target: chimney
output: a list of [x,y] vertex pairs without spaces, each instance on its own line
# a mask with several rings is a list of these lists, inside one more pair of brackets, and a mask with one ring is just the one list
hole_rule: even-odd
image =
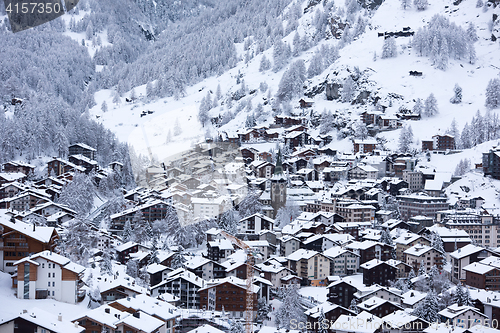
[[137,312],[132,315],[136,318],[139,318],[140,320],[140,312]]
[[58,315],[58,321],[62,322],[62,315],[60,312]]
[[79,325],[77,321],[75,321],[74,324],[75,328],[78,328]]
[[110,308],[105,308],[105,313],[110,314]]
[[28,312],[26,309],[23,309],[22,313],[24,314]]
[[35,232],[35,227],[36,227],[34,223],[33,225],[33,232]]

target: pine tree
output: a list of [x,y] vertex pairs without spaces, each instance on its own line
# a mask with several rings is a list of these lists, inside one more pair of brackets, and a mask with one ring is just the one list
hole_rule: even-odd
[[157,238],[155,237],[153,237],[151,248],[150,257],[148,263],[150,265],[155,263],[158,264],[160,263],[160,259],[158,257],[158,249]]
[[442,257],[442,264],[445,265],[446,265],[446,255],[444,249],[442,238],[437,233],[433,232],[431,235],[431,247],[432,247],[437,251],[441,253]]
[[119,105],[120,103],[120,96],[118,92],[116,91],[114,91],[113,96],[113,101],[112,101],[115,105]]
[[184,263],[187,261],[181,253],[175,253],[171,261],[170,267],[175,270],[176,269],[183,267],[184,267]]
[[305,316],[300,303],[300,296],[296,288],[292,286],[292,287],[287,288],[286,293],[281,306],[276,312],[275,322],[278,329],[283,328],[287,329],[291,329],[293,324],[292,319],[296,319],[298,323],[299,322],[305,322]]
[[418,276],[420,276],[425,275],[426,271],[426,268],[424,260],[422,260],[420,264],[420,266],[418,272]]
[[365,123],[361,121],[357,121],[354,129],[355,133],[354,136],[359,139],[364,140],[368,137],[368,129]]
[[500,106],[500,79],[496,78],[490,80],[486,89],[486,93],[485,95],[486,97],[485,106],[490,109],[499,108]]
[[471,298],[470,292],[468,287],[465,287],[464,299],[463,300],[463,305],[468,306],[474,306],[474,305]]
[[439,313],[439,305],[437,299],[437,295],[431,290],[426,296],[424,300],[419,304],[413,313],[416,316],[430,323],[436,323],[439,318],[438,311]]
[[294,96],[302,94],[303,88],[303,84],[306,78],[305,74],[305,66],[303,60],[298,60],[293,63],[290,66],[284,73],[279,83],[277,94],[277,98],[281,101],[286,101],[290,100]]
[[138,264],[136,260],[129,260],[126,265],[126,274],[133,278],[137,278],[139,274],[139,269]]
[[293,51],[292,56],[295,57],[299,56],[299,55],[301,51],[301,40],[300,36],[298,32],[295,32],[293,39],[292,45],[293,47]]
[[101,103],[101,109],[103,113],[105,113],[109,110],[108,109],[106,101],[103,101],[102,105]]
[[411,7],[411,0],[401,0],[402,8],[405,10]]
[[422,105],[422,100],[419,98],[418,97],[413,108],[413,113],[420,115],[422,115],[424,108],[423,103]]
[[381,58],[383,59],[388,58],[397,57],[397,47],[396,42],[394,37],[389,37],[384,40],[384,41]]
[[133,236],[131,224],[129,220],[128,219],[125,223],[122,235],[122,241],[125,243],[132,240]]
[[466,122],[462,131],[460,139],[461,147],[463,149],[468,149],[472,147],[471,135],[468,123]]
[[324,313],[323,308],[321,308],[320,314],[318,320],[319,326],[320,326],[318,330],[316,331],[319,333],[327,333],[329,332],[328,329],[329,326]]
[[110,249],[105,249],[103,253],[102,259],[100,263],[100,272],[103,276],[105,274],[112,275],[113,275],[112,256],[110,252]]
[[454,91],[454,95],[450,100],[451,103],[453,104],[457,104],[461,103],[462,99],[462,88],[457,84],[455,84]]
[[455,294],[454,297],[454,302],[458,304],[459,306],[464,305],[465,305],[466,299],[465,299],[466,297],[464,289],[462,286],[462,283],[459,283],[456,288]]
[[428,1],[426,0],[414,0],[414,4],[417,10],[423,10],[427,9],[428,5]]
[[406,153],[410,152],[411,148],[411,146],[413,143],[413,135],[412,130],[410,125],[406,126],[408,127],[403,127],[401,130],[399,138],[399,151],[402,153]]
[[231,322],[229,332],[232,333],[244,333],[245,331],[244,327],[243,326],[239,320],[232,319]]
[[349,309],[350,310],[354,312],[355,314],[359,314],[360,311],[357,305],[357,302],[355,298],[353,298],[350,304]]
[[426,116],[431,117],[439,113],[438,109],[437,102],[436,98],[435,98],[433,93],[431,93],[425,101],[425,107],[424,111]]

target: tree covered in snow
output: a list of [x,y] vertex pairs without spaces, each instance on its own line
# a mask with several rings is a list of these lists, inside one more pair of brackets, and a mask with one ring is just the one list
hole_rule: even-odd
[[171,259],[170,267],[175,270],[176,269],[183,267],[184,267],[184,262],[185,264],[186,260],[182,254],[183,253],[177,252],[173,255],[172,261]]
[[283,42],[281,38],[278,38],[275,42],[273,48],[273,55],[274,69],[273,67],[274,72],[278,72],[280,70],[285,67],[291,55],[291,49],[288,43]]
[[462,286],[462,285],[461,281],[457,286],[455,292],[454,299],[453,297],[454,302],[458,304],[458,305],[471,306],[473,305],[471,300],[470,293],[467,287]]
[[90,212],[94,203],[95,187],[92,180],[91,175],[87,175],[83,173],[76,172],[73,177],[72,181],[63,186],[58,202],[66,205],[77,212],[80,215],[86,216]]
[[89,226],[90,222],[81,218],[77,218],[71,222],[67,228],[67,232],[65,240],[65,247],[70,256],[70,259],[86,267],[91,254],[91,250],[97,246],[97,235]]
[[180,136],[178,135],[182,134],[182,127],[181,129],[180,124],[178,118],[176,118],[174,126],[174,136]]
[[368,136],[368,129],[365,123],[361,121],[357,121],[354,126],[354,137],[358,139],[365,140]]
[[328,328],[329,328],[328,322],[326,319],[323,308],[321,308],[319,317],[318,318],[319,327],[317,330],[318,333],[327,333],[329,332]]
[[466,122],[462,131],[460,138],[461,148],[464,149],[468,149],[472,147],[472,143],[471,136],[470,128],[467,122]]
[[317,75],[321,74],[324,69],[323,60],[323,55],[318,50],[311,59],[307,71],[307,78],[311,78]]
[[230,234],[235,235],[237,232],[238,222],[239,224],[240,217],[237,211],[231,205],[230,207],[226,207],[221,215],[219,215],[218,220],[218,224],[220,228]]
[[427,9],[428,5],[428,0],[414,0],[414,4],[416,9],[419,10],[423,10]]
[[350,304],[349,309],[350,310],[354,312],[355,314],[359,314],[360,312],[359,308],[358,308],[356,299],[354,298],[353,298]]
[[499,108],[500,106],[500,79],[496,78],[494,78],[489,81],[487,88],[486,89],[485,97],[486,95],[485,105],[488,109],[492,109]]
[[258,307],[257,314],[257,320],[261,320],[264,321],[267,317],[269,313],[272,309],[271,310],[270,305],[267,304],[265,297],[262,297],[258,299],[257,309]]
[[129,260],[126,265],[126,274],[132,277],[133,278],[137,278],[139,275],[139,266],[136,260]]
[[397,47],[396,42],[394,37],[389,37],[384,40],[384,41],[381,58],[385,59],[386,58],[390,58],[397,57]]
[[107,248],[103,251],[103,255],[100,264],[100,271],[101,275],[105,275],[105,274],[109,275],[113,275],[113,271],[112,258],[111,249]]
[[241,322],[240,321],[233,318],[231,321],[230,326],[229,332],[232,333],[245,333],[245,329]]
[[277,95],[276,95],[279,100],[283,100],[288,101],[293,97],[301,94],[303,90],[303,84],[306,78],[305,67],[303,60],[297,60],[291,64],[289,68],[285,71],[280,81],[278,88]]
[[129,220],[128,219],[125,223],[122,235],[122,241],[125,243],[132,240],[133,238],[133,234],[131,224]]
[[341,101],[344,102],[350,103],[352,101],[355,96],[356,92],[356,87],[357,89],[356,83],[351,76],[348,76],[344,81],[341,92]]
[[198,118],[202,125],[204,127],[209,120],[209,116],[208,113],[211,108],[212,108],[212,104],[210,94],[208,91],[207,94],[202,100],[200,104],[198,115]]
[[295,287],[286,288],[286,289],[282,305],[278,309],[276,312],[275,323],[278,329],[284,328],[287,329],[291,329],[293,325],[292,319],[294,319],[298,322],[305,322],[305,315],[302,309],[300,298],[301,297]]
[[413,315],[414,315],[430,323],[438,322],[439,318],[438,311],[439,313],[439,305],[437,299],[437,295],[431,290],[426,296],[422,302],[420,302],[416,309],[413,311]]
[[417,98],[417,99],[413,108],[413,113],[420,115],[422,115],[424,108],[422,101],[420,98]]
[[401,4],[403,9],[405,10],[411,7],[411,0],[401,0]]
[[[445,70],[447,66],[448,59],[465,60],[471,63],[475,63],[475,55],[474,40],[471,40],[468,33],[463,28],[458,26],[454,23],[449,21],[447,17],[437,14],[432,17],[427,26],[418,29],[414,36],[412,43],[412,47],[417,53],[420,56],[430,57],[435,67]],[[428,0],[416,0],[425,2]]]
[[248,216],[252,215],[256,213],[262,213],[262,203],[259,201],[260,193],[257,189],[253,187],[249,187],[246,195],[244,199],[240,202],[238,210],[239,213],[242,218]]
[[150,258],[149,256],[148,264],[159,264],[160,262],[160,260],[158,256],[159,255],[158,248],[158,241],[156,237],[153,237],[151,245]]
[[399,151],[402,153],[407,153],[411,151],[411,147],[413,144],[413,132],[410,124],[406,127],[402,127],[399,138]]
[[298,217],[301,213],[300,208],[295,202],[291,201],[287,201],[284,207],[279,208],[276,214],[275,223],[276,226],[278,226],[282,228]]
[[426,274],[426,268],[424,260],[422,260],[419,267],[418,272],[418,276],[421,276]]
[[437,99],[435,97],[433,93],[431,93],[425,101],[424,112],[427,117],[431,117],[438,114],[439,112],[437,103]]
[[454,91],[454,96],[450,99],[450,103],[454,104],[458,104],[461,103],[462,99],[462,88],[457,84],[455,84]]
[[461,159],[457,165],[454,172],[454,176],[462,176],[468,172],[471,168],[471,164],[469,159],[465,158],[463,159]]
[[270,60],[264,55],[263,54],[260,62],[259,71],[262,72],[266,71],[272,68],[270,67],[272,66]]

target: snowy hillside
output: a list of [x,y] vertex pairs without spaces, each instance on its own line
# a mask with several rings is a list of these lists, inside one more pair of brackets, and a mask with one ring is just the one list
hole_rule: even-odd
[[[403,121],[403,126],[411,124],[414,135],[414,148],[419,148],[420,140],[429,140],[432,135],[446,132],[454,118],[459,130],[479,111],[484,116],[485,89],[489,80],[499,75],[500,58],[496,57],[499,43],[491,41],[491,34],[488,23],[496,9],[484,10],[471,1],[465,1],[456,6],[449,1],[439,0],[432,2],[426,10],[418,11],[414,8],[403,10],[399,1],[386,1],[376,10],[364,17],[369,20],[364,33],[339,50],[340,57],[322,73],[306,81],[305,85],[310,89],[327,79],[346,77],[356,67],[365,75],[373,93],[383,99],[391,93],[401,95],[402,99],[392,100],[385,112],[388,116],[396,113],[401,106],[412,109],[417,98],[425,100],[430,93],[436,95],[439,115],[417,121]],[[219,132],[234,133],[243,127],[248,117],[260,104],[264,104],[256,124],[269,124],[272,120],[271,100],[278,90],[281,77],[288,67],[275,72],[271,70],[259,71],[262,57],[273,60],[273,47],[257,55],[256,44],[250,42],[235,44],[241,61],[232,69],[216,77],[210,77],[191,87],[187,87],[185,96],[177,100],[173,98],[146,99],[146,86],[135,87],[135,94],[144,96],[134,103],[125,103],[125,93],[118,104],[113,103],[114,91],[104,90],[95,94],[97,105],[91,109],[91,114],[118,135],[119,139],[127,141],[138,153],[149,156],[148,148],[160,160],[169,155],[188,148],[192,143],[215,135]],[[426,57],[419,57],[409,44],[413,37],[401,37],[396,39],[398,57],[381,59],[384,37],[378,37],[378,32],[397,31],[409,26],[413,32],[425,26],[435,14],[441,14],[465,30],[471,21],[475,25],[479,39],[475,44],[477,59],[473,65],[466,60],[450,59],[447,71],[434,68],[430,59]],[[223,95],[209,113],[211,117],[223,116],[230,111],[235,118],[219,128],[209,125],[202,127],[197,118],[197,113],[202,100],[208,94],[214,100],[218,84]],[[374,105],[352,105],[336,101],[328,101],[323,92],[313,97],[314,112],[321,113],[325,110],[340,110],[354,121],[358,119],[361,112],[374,109]],[[292,45],[296,31],[301,36],[313,35],[315,16],[326,8],[319,4],[300,17],[298,26],[282,39]],[[320,40],[317,45],[288,60],[289,64],[302,58],[308,68],[316,52],[326,45],[337,47],[341,40],[330,38]],[[400,130],[377,134],[387,139],[386,148],[397,152]],[[463,99],[461,104],[452,104],[448,101],[453,95],[453,87],[457,82],[463,89]],[[229,101],[231,97],[241,86],[242,80],[248,93],[240,101]],[[352,146],[347,140],[331,144],[339,149],[349,151]],[[293,113],[299,113],[298,102],[300,95],[290,101],[294,108]],[[173,135],[176,120],[183,133],[177,136]],[[423,71],[422,77],[409,76],[409,71]],[[109,110],[105,114],[101,109],[101,105],[105,100]],[[267,84],[268,90],[262,92],[259,88],[262,81]],[[142,110],[153,110],[153,114],[141,117]],[[447,164],[447,170],[453,172],[455,165]],[[245,48],[249,50],[251,60],[247,61]],[[300,4],[302,10],[308,6],[307,1]],[[291,3],[283,15],[294,8]],[[479,162],[479,154],[475,154],[474,161]],[[168,131],[173,139],[168,142]],[[280,107],[286,112],[286,103]],[[361,8],[359,16],[365,12]],[[288,21],[284,20],[285,28]]]

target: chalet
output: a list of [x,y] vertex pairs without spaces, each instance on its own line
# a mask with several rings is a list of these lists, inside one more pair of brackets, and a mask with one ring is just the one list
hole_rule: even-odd
[[317,181],[319,180],[318,173],[315,169],[301,168],[303,169],[298,170],[296,174],[299,175],[300,179],[303,181]]
[[275,116],[275,124],[284,127],[288,127],[296,125],[305,125],[307,122],[307,118],[303,117],[283,116]]
[[403,308],[398,304],[394,302],[384,299],[375,296],[370,298],[367,300],[357,305],[360,310],[368,312],[378,317],[383,317],[398,310],[403,310]]
[[439,268],[441,268],[444,254],[429,246],[418,244],[403,252],[405,257],[405,260],[407,264],[413,267],[414,271],[418,271],[418,270],[423,260],[426,270],[429,271],[434,264]]
[[96,155],[96,149],[93,148],[85,144],[81,143],[77,143],[70,145],[68,149],[69,151],[69,156],[74,155],[82,155],[91,160],[95,160],[96,158],[95,153]]
[[305,147],[303,148],[299,148],[291,154],[292,158],[295,157],[302,158],[308,160],[317,156],[317,150],[316,150],[312,148]]
[[358,152],[362,153],[366,153],[373,152],[373,150],[375,150],[377,144],[378,144],[376,140],[374,139],[367,139],[363,140],[354,140],[354,153],[358,153]]
[[33,253],[38,253],[47,250],[54,250],[56,241],[59,237],[54,227],[37,227],[31,224],[25,223],[15,219],[9,219],[4,216],[0,216],[0,270],[10,273],[15,271],[14,263],[28,256]]
[[395,281],[398,269],[394,266],[388,262],[382,261],[377,259],[373,259],[367,262],[366,262],[360,266],[363,272],[363,282],[366,286],[370,286],[376,284],[384,286],[389,286],[389,281]]
[[261,138],[263,136],[262,135],[258,130],[253,128],[250,128],[248,129],[243,130],[239,133],[238,134],[239,140],[242,142],[247,142],[254,141]]
[[274,224],[274,220],[270,218],[259,213],[257,213],[244,218],[239,221],[240,233],[249,234],[258,234],[264,230],[273,230]]
[[[381,331],[380,327],[381,319],[378,317],[366,311],[363,311],[357,315],[341,315],[334,323],[330,323],[330,327],[339,327],[335,329],[335,333],[377,333]],[[355,323],[355,325],[352,324]]]
[[3,185],[7,183],[18,182],[24,182],[27,178],[27,177],[24,173],[18,172],[14,172],[16,173],[0,173],[0,185]]
[[214,261],[204,258],[200,256],[195,256],[190,259],[184,263],[185,268],[199,277],[205,280],[208,280],[224,278],[226,277],[226,268],[222,265]]
[[80,289],[84,286],[82,279],[85,269],[83,266],[77,264],[62,256],[51,251],[46,250],[22,259],[13,264],[17,269],[17,274],[14,278],[14,284],[17,284],[17,297],[21,299],[43,299],[48,298],[67,303],[76,304],[78,300],[82,300],[85,295],[85,291]]
[[497,257],[496,261],[493,265],[485,264],[479,262],[473,263],[464,267],[463,270],[466,276],[465,283],[469,286],[480,289],[489,290],[500,290],[500,269],[498,265],[500,262]]
[[303,282],[317,280],[324,280],[330,273],[330,259],[324,255],[315,251],[313,251],[302,249],[300,249],[287,256],[288,264],[288,268],[295,272],[298,276],[302,278]]
[[256,265],[262,272],[263,276],[266,280],[270,281],[274,288],[282,288],[282,283],[281,279],[293,273],[291,270],[286,267],[279,265],[273,264],[269,265],[263,263]]
[[286,145],[291,149],[298,147],[304,146],[309,140],[310,135],[307,132],[293,131],[285,135],[285,145]]
[[363,111],[365,112],[361,113],[361,119],[364,124],[369,125],[374,124],[378,124],[381,116],[385,114],[384,113],[380,111]]
[[478,325],[486,319],[489,318],[477,309],[473,307],[463,305],[453,304],[437,313],[441,321],[441,322],[445,322],[462,323],[463,328],[470,328],[471,326]]
[[81,167],[85,168],[85,173],[88,174],[94,171],[98,171],[99,167],[97,162],[94,160],[92,160],[83,155],[73,155],[69,156],[69,162]]
[[418,244],[430,246],[430,241],[426,238],[421,235],[411,233],[407,232],[394,239],[394,243],[396,246],[396,259],[401,261],[405,261],[404,255],[404,251]]
[[59,158],[54,158],[48,162],[47,165],[47,175],[50,176],[54,175],[55,176],[60,176],[68,172],[73,172],[77,171],[80,172],[84,172],[86,171],[85,167],[79,166],[69,161]]
[[133,253],[137,253],[139,250],[140,245],[131,241],[120,245],[115,248],[116,254],[117,252],[117,258],[120,263],[125,264],[130,258],[129,254]]
[[[142,312],[150,316],[160,320],[164,323],[164,333],[173,333],[176,321],[181,315],[179,310],[174,306],[166,302],[160,301],[156,298],[153,298],[143,294],[139,294],[134,298],[123,298],[108,304],[108,306],[132,315]],[[143,316],[142,320],[147,320]],[[140,315],[138,319],[141,319]]]
[[421,319],[420,318],[405,311],[401,310],[398,310],[393,313],[391,313],[382,318],[381,318],[383,326],[390,328],[390,333],[396,333],[403,332],[407,333],[414,332],[421,332],[425,329],[431,327],[431,323]]
[[148,265],[146,270],[149,276],[150,287],[158,284],[164,280],[166,280],[168,275],[173,269],[164,265],[155,263]]
[[184,269],[176,269],[168,275],[167,279],[155,286],[151,287],[151,296],[156,297],[164,293],[168,293],[180,298],[180,301],[183,307],[189,309],[196,309],[200,308],[200,296],[198,292],[201,289],[206,287],[206,281],[200,278],[194,274]]
[[29,175],[33,173],[36,167],[32,165],[24,162],[16,161],[9,161],[11,162],[7,162],[2,165],[2,171],[6,173],[22,173],[26,175]]
[[21,314],[14,315],[9,317],[4,315],[2,320],[0,323],[0,332],[40,332],[63,333],[80,333],[85,332],[85,328],[79,325],[63,318],[62,314],[56,315],[53,313],[42,310],[38,308],[33,308],[29,310],[23,310]]
[[452,273],[452,277],[458,280],[465,281],[466,277],[466,272],[464,268],[469,265],[480,261],[493,255],[498,256],[496,253],[489,249],[488,249],[470,244],[458,249],[450,254],[451,264],[453,268]]
[[100,292],[102,301],[105,303],[116,301],[114,300],[130,297],[134,297],[138,295],[147,293],[147,289],[140,286],[136,284],[134,280],[130,281],[129,279],[125,278],[111,278],[103,277],[98,284]]
[[[199,289],[199,308],[209,311],[222,311],[222,308],[232,318],[243,318],[246,307],[246,281],[235,277],[228,277],[224,279],[214,280],[206,284],[206,286]],[[255,318],[257,311],[259,287],[252,285],[253,303],[253,317]]]
[[348,171],[348,179],[377,179],[378,171],[379,170],[369,165],[357,165],[356,167],[352,168]]
[[421,292],[414,290],[410,290],[405,293],[402,294],[402,303],[403,307],[412,309],[416,309],[424,300],[427,294],[423,292]]
[[[327,323],[332,323],[336,321],[340,316],[345,315],[354,315],[355,313],[347,308],[337,304],[330,303],[328,301],[306,311],[304,312],[307,317],[307,323],[308,327],[316,328],[320,327],[321,314],[324,314]],[[327,332],[333,332],[333,325],[327,329]],[[318,332],[320,329],[314,331]]]
[[[83,314],[74,319],[82,326],[85,327],[85,332],[89,333],[96,332],[155,332],[162,333],[167,332],[165,322],[159,319],[157,315],[153,316],[146,313],[140,310],[131,314],[131,313],[125,311],[121,311],[113,307],[106,305],[87,311]],[[172,329],[170,329],[170,333],[172,333]]]
[[300,99],[299,102],[300,108],[305,109],[303,108],[308,108],[312,107],[313,103],[314,102],[308,102],[303,99]]
[[324,251],[322,254],[330,259],[330,276],[340,276],[351,275],[358,271],[359,267],[359,255],[351,251],[345,249],[339,246],[334,246]]
[[130,209],[128,209],[110,216],[111,222],[110,231],[115,234],[121,234],[126,221],[133,222],[136,215],[145,220],[152,222],[156,220],[166,219],[165,218],[174,208],[168,203],[162,200],[153,200],[148,202]]
[[393,116],[388,116],[384,115],[380,117],[379,123],[379,127],[383,130],[397,129],[397,128],[401,127],[401,123],[398,118]]
[[234,248],[232,244],[229,240],[225,239],[219,239],[207,242],[207,258],[213,261],[220,263],[225,261],[227,257],[234,253]]
[[289,255],[297,250],[301,247],[301,243],[299,239],[290,235],[285,235],[279,239],[280,247],[280,255],[284,257],[288,257]]
[[0,200],[6,198],[11,198],[15,196],[19,193],[25,190],[27,188],[21,183],[16,182],[12,182],[10,183],[6,183],[2,185],[0,185]]
[[353,284],[352,280],[348,276],[340,279],[333,282],[327,286],[328,290],[327,298],[330,303],[337,304],[342,306],[346,308],[349,308],[354,297],[355,299],[354,294],[358,292],[358,288]]
[[365,241],[361,242],[353,242],[344,246],[348,249],[360,256],[359,261],[361,265],[374,259],[377,259],[381,261],[386,261],[392,258],[391,253],[393,249],[392,247],[386,244],[381,243],[372,241]]

